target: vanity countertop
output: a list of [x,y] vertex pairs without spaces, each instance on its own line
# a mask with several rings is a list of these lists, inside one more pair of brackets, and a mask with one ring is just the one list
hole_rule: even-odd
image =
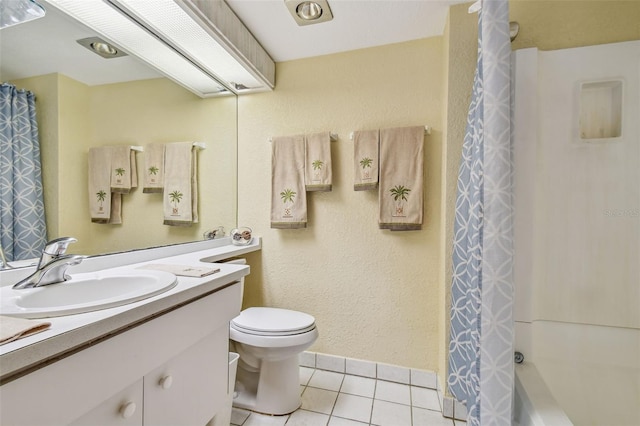
[[[255,236],[251,244],[244,246],[234,246],[228,238],[107,255],[90,258],[77,267],[69,270],[70,275],[81,272],[90,272],[107,268],[111,271],[128,270],[149,264],[166,264],[218,268],[219,272],[200,278],[179,276],[177,285],[164,293],[133,303],[117,307],[79,314],[41,319],[52,324],[48,330],[0,346],[0,384],[4,384],[20,376],[85,348],[196,299],[208,295],[249,274],[249,266],[245,265],[221,263],[212,263],[261,249],[261,239]],[[15,279],[12,275],[6,274],[0,275],[0,285],[8,285]]]

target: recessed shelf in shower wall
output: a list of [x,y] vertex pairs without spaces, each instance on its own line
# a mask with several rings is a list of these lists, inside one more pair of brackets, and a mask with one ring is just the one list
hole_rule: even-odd
[[622,136],[622,122],[623,80],[607,80],[609,81],[585,82],[580,84],[579,103],[579,137],[581,141],[588,142],[593,142],[608,139],[618,138]]

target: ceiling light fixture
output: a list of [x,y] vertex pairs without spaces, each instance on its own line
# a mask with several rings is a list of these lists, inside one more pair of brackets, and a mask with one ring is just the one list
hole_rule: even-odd
[[111,44],[98,37],[90,37],[78,40],[77,42],[88,49],[104,58],[109,59],[119,57],[128,56],[125,52]]
[[314,24],[328,21],[334,19],[327,0],[299,1],[301,0],[285,0],[285,4],[292,15],[297,24],[301,26]]
[[0,1],[0,29],[26,22],[39,18],[44,17],[46,12],[43,6],[42,6],[34,0],[11,0],[7,1]]
[[[231,82],[242,84],[254,91],[270,90],[275,80],[275,63],[264,53],[273,67],[273,76],[266,76],[246,58],[236,52],[235,46],[216,33],[217,29],[205,13],[191,0],[156,0],[152,1],[120,0],[43,0],[75,18],[95,31],[102,37],[125,50],[201,97],[208,97],[239,92]],[[247,30],[238,19],[232,26],[235,31]]]

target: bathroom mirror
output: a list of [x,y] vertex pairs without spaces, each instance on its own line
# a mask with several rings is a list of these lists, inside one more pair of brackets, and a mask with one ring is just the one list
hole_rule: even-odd
[[[69,248],[69,252],[92,255],[201,240],[205,231],[224,225],[227,232],[236,226],[237,208],[237,102],[235,94],[202,99],[132,56],[104,59],[81,45],[76,40],[96,35],[92,30],[49,6],[45,17],[0,30],[0,79],[35,93],[41,151],[48,237],[73,236],[79,241]],[[151,143],[184,142],[202,142],[207,148],[198,152],[198,207],[199,221],[189,226],[168,226],[163,224],[162,194],[145,194],[140,187],[122,197],[122,225],[95,224],[90,221],[87,176],[88,151],[91,147],[109,145],[135,145],[144,147]],[[140,175],[144,164],[144,153],[136,153],[136,163]]]

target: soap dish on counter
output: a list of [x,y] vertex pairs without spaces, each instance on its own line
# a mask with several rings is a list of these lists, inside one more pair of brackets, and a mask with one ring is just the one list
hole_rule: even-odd
[[241,246],[250,244],[252,240],[252,232],[251,228],[245,227],[241,227],[231,230],[230,234],[233,244]]

